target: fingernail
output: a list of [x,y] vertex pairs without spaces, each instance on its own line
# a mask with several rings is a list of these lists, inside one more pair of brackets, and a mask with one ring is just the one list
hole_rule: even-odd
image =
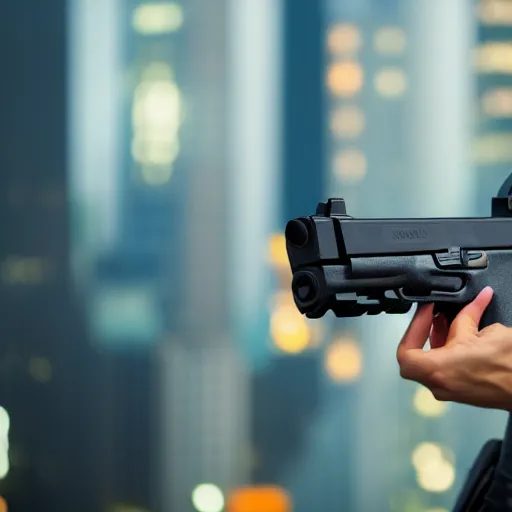
[[492,295],[494,292],[494,291],[492,287],[490,286],[486,286],[481,292],[482,294],[490,292]]

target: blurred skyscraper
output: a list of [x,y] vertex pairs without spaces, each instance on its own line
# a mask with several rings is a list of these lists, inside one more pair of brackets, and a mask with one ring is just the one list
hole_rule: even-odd
[[70,255],[68,181],[66,170],[67,144],[66,38],[67,34],[66,2],[58,0],[50,3],[26,0],[4,4],[0,18],[0,41],[5,50],[0,61],[2,71],[0,132],[2,149],[0,153],[0,205],[2,222],[0,230],[0,403],[2,414],[2,432],[9,435],[2,443],[0,494],[4,497],[10,510],[56,512],[72,510],[90,512],[99,508],[98,482],[94,464],[98,447],[93,418],[97,416],[97,389],[91,378],[92,358],[83,317],[83,306],[70,278]]
[[102,388],[100,417],[102,460],[100,471],[104,505],[115,511],[132,506],[142,510],[169,509],[161,504],[160,467],[162,440],[170,434],[158,424],[163,416],[158,345],[170,343],[170,329],[175,330],[183,301],[183,219],[186,198],[182,168],[178,159],[182,145],[180,128],[184,117],[182,90],[181,42],[185,16],[182,4],[175,2],[160,3],[116,0],[93,2],[75,0],[70,8],[71,154],[70,158],[74,212],[74,267],[76,279],[86,294],[89,323],[100,362],[95,376]]
[[476,5],[477,25],[477,45],[472,66],[476,74],[476,83],[477,95],[475,99],[474,112],[475,138],[472,149],[472,155],[475,165],[478,195],[476,199],[479,215],[490,214],[490,198],[495,194],[503,181],[512,170],[512,25],[512,4],[503,0],[479,0]]

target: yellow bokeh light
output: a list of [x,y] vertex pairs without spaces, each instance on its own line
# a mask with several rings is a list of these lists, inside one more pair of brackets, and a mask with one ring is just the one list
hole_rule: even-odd
[[350,382],[356,380],[360,377],[362,370],[362,355],[361,350],[357,342],[351,339],[340,339],[331,344],[326,350],[325,357],[325,368],[326,372],[331,379],[336,382]]
[[351,182],[360,182],[365,178],[367,170],[367,162],[364,153],[357,149],[346,149],[341,151],[334,157],[333,166],[333,173],[340,181]]
[[426,491],[434,493],[440,493],[448,491],[453,485],[455,481],[455,469],[451,463],[444,461],[436,465],[432,465],[425,469],[418,472],[417,477],[418,484]]
[[414,450],[412,454],[412,463],[417,471],[428,466],[428,465],[433,463],[436,464],[440,461],[444,460],[442,448],[438,444],[429,442],[425,442],[418,445]]
[[353,139],[359,136],[364,131],[365,125],[365,117],[363,111],[359,108],[355,106],[345,106],[339,108],[333,112],[331,120],[331,131],[336,138]]
[[47,264],[43,259],[34,257],[20,257],[12,256],[3,261],[0,266],[0,274],[3,281],[9,284],[30,285],[34,285],[41,284],[45,279],[47,272]]
[[173,166],[180,152],[179,131],[183,119],[181,93],[173,78],[173,69],[165,62],[152,62],[144,69],[141,80],[134,93],[132,113],[133,137],[131,145],[132,156],[136,162],[140,164],[141,177],[146,184],[152,186],[159,186],[168,182],[172,176]]
[[331,93],[340,97],[351,97],[357,94],[362,89],[364,81],[364,76],[362,68],[357,62],[349,61],[341,61],[331,65],[328,71],[327,78],[327,85]]
[[184,19],[184,15],[182,6],[176,3],[168,2],[158,2],[142,4],[134,10],[132,18],[132,23],[134,30],[143,35],[156,35],[174,32],[180,29],[183,24]]
[[356,26],[349,24],[343,24],[341,25],[337,25],[331,28],[328,32],[327,44],[330,52],[335,55],[350,54],[356,53],[362,47],[362,34]]
[[0,497],[0,512],[8,512],[8,508],[6,500],[2,497]]
[[289,267],[289,262],[288,257],[286,249],[286,239],[283,233],[276,233],[271,236],[269,242],[269,256],[271,261],[274,266],[279,267]]
[[396,98],[403,95],[407,88],[407,78],[405,72],[398,68],[386,68],[379,71],[375,76],[374,85],[378,94],[387,98]]
[[511,117],[512,115],[512,88],[497,88],[486,92],[482,98],[482,109],[485,114],[490,117],[498,118]]
[[512,3],[508,0],[484,0],[479,2],[479,17],[482,23],[486,25],[508,25],[512,24]]
[[374,45],[377,52],[385,54],[392,54],[394,55],[403,53],[407,45],[407,37],[405,33],[401,28],[395,27],[381,27],[375,34],[374,41]]
[[491,164],[508,163],[512,162],[512,133],[503,132],[501,133],[489,133],[475,139],[472,147],[473,151],[473,161],[477,164]]
[[307,348],[311,339],[311,333],[305,317],[299,312],[295,305],[285,305],[277,306],[271,315],[270,326],[270,333],[275,346],[285,353],[296,354],[301,352]]
[[444,508],[430,508],[426,510],[424,511],[426,512],[449,512],[449,510]]
[[436,400],[431,391],[423,386],[418,386],[418,387],[414,396],[413,403],[414,408],[418,414],[428,417],[438,417],[445,413],[448,407],[447,403]]
[[447,457],[446,451],[441,448],[437,443],[425,442],[417,446],[413,452],[412,457],[412,463],[416,470],[418,484],[425,490],[429,492],[438,493],[445,492],[453,486],[455,479],[455,471],[453,463],[449,459],[453,459],[453,455]]
[[508,42],[492,42],[481,45],[476,51],[476,68],[482,73],[511,74],[512,72],[512,43]]

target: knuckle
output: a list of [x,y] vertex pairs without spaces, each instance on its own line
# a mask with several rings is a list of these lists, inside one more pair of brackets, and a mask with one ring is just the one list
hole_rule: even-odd
[[443,402],[448,401],[449,398],[447,390],[442,388],[434,387],[435,388],[431,388],[431,390],[432,394],[437,401]]
[[400,366],[400,377],[407,380],[410,379],[411,375],[409,370],[408,368],[404,366]]
[[403,378],[407,379],[410,372],[409,373],[409,368],[405,360],[406,359],[402,354],[398,359],[400,376]]
[[[438,394],[444,394],[450,390],[450,381],[446,378],[445,374],[438,371],[430,375],[429,380],[430,386],[433,393],[435,389]],[[435,398],[435,393],[434,396]]]

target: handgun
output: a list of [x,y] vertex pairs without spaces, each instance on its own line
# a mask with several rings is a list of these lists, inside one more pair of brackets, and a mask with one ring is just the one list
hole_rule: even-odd
[[[310,319],[319,319],[331,310],[336,317],[355,317],[367,315],[408,313],[414,304],[433,303],[435,312],[442,313],[450,322],[465,305],[472,301],[486,285],[494,289],[493,299],[482,317],[481,328],[498,322],[512,328],[512,173],[491,200],[491,215],[487,217],[459,218],[413,218],[375,219],[355,218],[348,215],[344,199],[334,198],[318,204],[315,214],[290,220],[285,227],[286,248],[292,273],[292,290],[294,301],[299,311]],[[493,457],[483,450],[474,467],[478,474],[471,475],[457,502],[456,512],[493,512],[504,509],[512,510],[512,422],[511,419],[502,444],[494,443]]]

